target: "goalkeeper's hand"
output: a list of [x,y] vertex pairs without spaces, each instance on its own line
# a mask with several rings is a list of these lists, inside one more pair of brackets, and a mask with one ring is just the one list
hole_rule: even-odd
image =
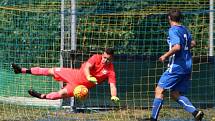
[[87,76],[87,80],[96,84],[97,84],[97,79],[94,77],[90,75],[91,76]]
[[113,103],[118,103],[120,101],[118,97],[116,96],[112,96],[111,99],[111,101],[115,102]]

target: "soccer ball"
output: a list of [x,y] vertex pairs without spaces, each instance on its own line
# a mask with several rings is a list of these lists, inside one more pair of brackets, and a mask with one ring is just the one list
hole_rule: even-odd
[[79,100],[83,100],[87,98],[88,96],[88,88],[87,90],[86,86],[82,85],[77,85],[79,86],[76,86],[73,92],[75,98]]

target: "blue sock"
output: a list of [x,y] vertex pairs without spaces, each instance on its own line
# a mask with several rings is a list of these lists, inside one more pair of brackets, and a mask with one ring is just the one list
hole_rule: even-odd
[[157,120],[159,113],[160,110],[163,104],[163,99],[157,98],[155,98],[153,104],[151,118],[152,118]]
[[192,104],[187,97],[183,96],[179,96],[179,99],[178,97],[177,101],[182,107],[183,105],[183,107],[187,112],[194,113],[192,112],[196,111],[196,109]]

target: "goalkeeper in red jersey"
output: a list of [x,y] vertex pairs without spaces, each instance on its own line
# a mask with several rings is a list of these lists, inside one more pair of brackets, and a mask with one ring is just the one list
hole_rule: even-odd
[[112,48],[106,48],[103,54],[95,54],[91,57],[86,62],[82,64],[81,68],[77,69],[67,68],[45,68],[35,67],[28,69],[19,67],[18,65],[14,64],[12,64],[12,68],[14,69],[15,74],[20,74],[18,73],[27,74],[47,76],[53,76],[55,80],[61,82],[65,82],[66,84],[64,88],[59,90],[58,92],[53,92],[46,94],[41,94],[38,92],[34,90],[30,90],[28,91],[31,96],[43,99],[53,100],[65,98],[72,97],[74,96],[73,91],[75,87],[79,85],[83,85],[87,87],[89,89],[96,86],[96,84],[100,84],[106,80],[107,78],[110,85],[111,99],[112,101],[117,102],[120,100],[117,96],[116,80],[114,66],[112,62],[114,51]]

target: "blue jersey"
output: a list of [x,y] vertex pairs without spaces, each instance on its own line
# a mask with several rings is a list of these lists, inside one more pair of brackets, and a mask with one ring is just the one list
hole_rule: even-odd
[[169,62],[167,71],[170,73],[182,74],[186,74],[191,73],[192,67],[192,56],[190,51],[191,47],[191,43],[192,39],[191,35],[187,28],[186,28],[183,26],[171,26],[171,28],[169,30],[169,36],[167,40],[167,41],[169,45],[169,49],[170,49],[174,46],[173,45],[179,44],[181,46],[181,50],[177,52],[169,58]]

